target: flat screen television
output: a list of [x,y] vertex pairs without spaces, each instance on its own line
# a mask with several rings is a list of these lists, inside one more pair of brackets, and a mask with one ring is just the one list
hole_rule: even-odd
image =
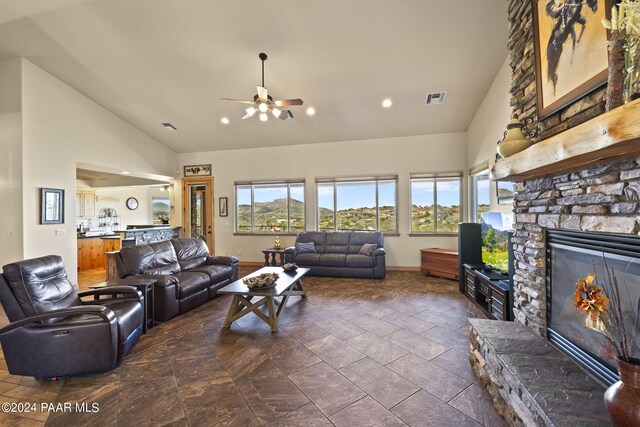
[[508,254],[508,232],[512,229],[513,223],[513,214],[509,213],[493,212],[481,213],[482,262],[508,274],[509,261]]

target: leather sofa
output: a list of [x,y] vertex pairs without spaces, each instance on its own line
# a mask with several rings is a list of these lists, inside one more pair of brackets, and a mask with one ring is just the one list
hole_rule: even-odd
[[118,279],[141,278],[157,280],[154,286],[154,300],[155,320],[163,322],[194,308],[217,296],[217,290],[236,280],[238,275],[238,259],[234,257],[220,256],[211,256],[205,242],[200,239],[182,238],[158,242],[125,247],[115,254],[116,277],[109,277]]
[[[306,231],[298,234],[296,240],[296,244],[301,243],[305,244],[313,243],[314,252],[300,253],[296,246],[285,248],[285,263],[294,263],[301,267],[311,268],[310,275],[323,276],[385,279],[385,258],[386,252],[383,246],[383,234],[379,232],[324,232]],[[360,253],[364,244],[369,244],[372,251],[368,256]]]
[[[13,374],[31,376],[39,378],[55,378],[104,372],[113,369],[129,352],[142,334],[144,298],[136,288],[129,286],[109,287],[77,293],[69,280],[61,257],[51,255],[5,265],[0,276],[0,301],[11,323],[0,330],[0,340],[9,372]],[[92,297],[84,302],[81,297]]]

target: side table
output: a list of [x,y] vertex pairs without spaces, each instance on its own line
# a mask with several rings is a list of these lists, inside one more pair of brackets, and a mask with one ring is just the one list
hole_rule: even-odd
[[[284,265],[284,248],[268,248],[261,251],[263,252],[265,261],[264,266],[280,266]],[[279,264],[276,259],[276,255],[279,255]],[[271,257],[271,260],[268,258]]]

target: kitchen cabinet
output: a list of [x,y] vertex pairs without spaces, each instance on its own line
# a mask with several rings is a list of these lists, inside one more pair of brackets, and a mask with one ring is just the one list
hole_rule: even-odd
[[76,189],[76,206],[77,210],[76,215],[78,217],[96,217],[96,191],[88,189]]
[[81,271],[98,268],[106,268],[106,252],[119,251],[121,247],[121,242],[119,238],[87,237],[89,238],[82,238],[77,240],[78,252],[78,270]]

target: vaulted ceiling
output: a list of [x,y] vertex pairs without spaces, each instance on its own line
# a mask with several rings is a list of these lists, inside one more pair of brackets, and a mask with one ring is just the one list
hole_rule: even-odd
[[[507,54],[507,2],[503,0],[268,0],[0,0],[0,60],[21,55],[177,152],[187,152],[338,141],[465,131]],[[221,97],[250,99],[260,81],[259,51],[269,54],[265,67],[265,85],[275,98],[302,98],[306,105],[294,108],[295,120],[259,122],[257,118],[241,121],[244,105],[221,101]],[[425,106],[426,92],[448,91],[445,106]],[[163,121],[173,123],[179,130],[170,132],[160,125]],[[384,98],[391,98],[394,106],[385,110],[380,104]],[[304,113],[307,106],[313,106],[317,112],[312,118]],[[223,116],[230,118],[230,125],[219,123]]]

